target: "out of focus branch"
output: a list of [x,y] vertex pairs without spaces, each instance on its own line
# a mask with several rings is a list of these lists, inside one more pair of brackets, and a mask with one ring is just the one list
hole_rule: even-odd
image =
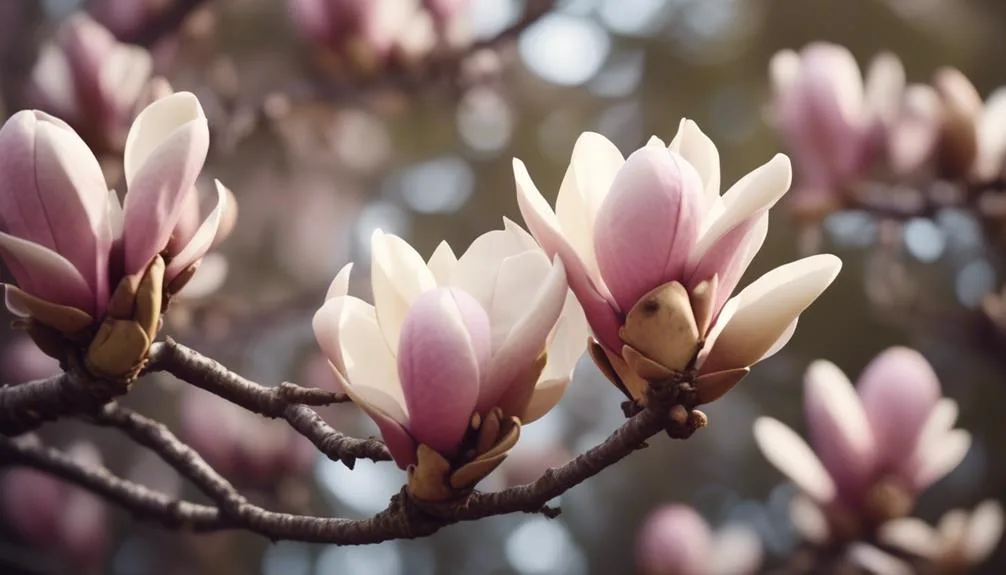
[[542,512],[553,517],[557,512],[546,507],[547,502],[645,446],[646,440],[667,428],[668,419],[664,412],[644,411],[629,419],[602,443],[560,467],[548,470],[535,482],[490,494],[475,493],[460,502],[433,506],[417,504],[405,491],[393,497],[385,510],[368,519],[354,520],[275,513],[251,504],[206,465],[196,452],[183,444],[160,424],[115,405],[109,405],[95,416],[96,423],[117,427],[138,442],[151,448],[210,495],[218,506],[212,507],[174,500],[140,485],[116,477],[103,467],[81,465],[58,450],[41,446],[33,436],[14,438],[0,437],[0,459],[45,471],[91,491],[121,506],[139,518],[154,520],[169,528],[203,531],[230,529],[248,530],[274,540],[281,539],[347,545],[376,543],[388,540],[427,536],[450,524],[516,512]]
[[159,14],[153,18],[144,26],[131,34],[121,38],[123,42],[150,47],[169,34],[179,29],[190,14],[207,1],[205,0],[175,0]]

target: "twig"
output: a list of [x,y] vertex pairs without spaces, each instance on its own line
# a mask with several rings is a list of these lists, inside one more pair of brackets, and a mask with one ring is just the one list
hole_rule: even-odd
[[[166,342],[152,346],[151,359],[146,371],[166,371],[187,382],[228,400],[248,410],[268,417],[285,419],[292,427],[307,438],[331,459],[341,461],[351,468],[358,457],[378,461],[391,460],[390,453],[379,439],[357,439],[342,434],[329,426],[310,408],[300,403],[293,403],[289,398],[312,401],[315,405],[343,402],[349,400],[344,394],[333,394],[319,390],[310,390],[288,383],[279,387],[271,388],[252,382],[230,371],[218,362],[180,344],[168,338]],[[318,400],[326,395],[332,401],[322,402]]]
[[[648,410],[631,417],[605,441],[559,468],[551,469],[535,482],[490,494],[475,493],[462,502],[437,508],[417,505],[404,492],[393,497],[388,507],[371,518],[356,520],[307,516],[271,512],[251,504],[241,497],[227,503],[230,507],[225,514],[217,508],[176,501],[142,486],[120,479],[101,467],[84,467],[57,450],[40,446],[33,438],[0,438],[0,459],[46,471],[107,498],[141,518],[155,520],[168,527],[201,531],[244,528],[273,540],[281,539],[347,545],[376,543],[393,539],[414,538],[429,535],[450,524],[515,512],[545,512],[547,502],[644,446],[645,441],[665,429],[666,417]],[[180,442],[155,422],[152,426],[142,417],[117,407],[108,407],[97,417],[123,429],[138,441],[154,448],[188,477],[196,476],[200,482],[207,480],[198,470],[201,460],[194,451],[174,444]]]

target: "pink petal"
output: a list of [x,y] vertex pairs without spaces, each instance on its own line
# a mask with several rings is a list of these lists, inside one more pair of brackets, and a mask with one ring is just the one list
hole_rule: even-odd
[[694,168],[676,153],[648,146],[633,153],[616,176],[610,192],[603,202],[596,221],[594,239],[600,272],[620,310],[630,310],[643,294],[664,283],[681,279],[698,232],[703,190],[702,182]]
[[210,248],[216,235],[219,225],[224,213],[228,209],[227,202],[228,191],[219,181],[215,181],[217,192],[217,201],[216,205],[182,250],[173,256],[165,271],[165,282],[169,282],[175,277],[202,257]]
[[402,328],[398,359],[399,374],[409,417],[409,430],[417,442],[426,444],[445,456],[454,456],[469,424],[479,393],[480,361],[479,352],[488,353],[489,319],[475,300],[463,291],[438,288],[420,295],[408,313]]
[[[100,78],[101,70],[117,43],[115,39],[109,31],[93,20],[84,12],[78,12],[62,25],[58,33],[58,42],[61,50],[67,57],[75,91],[84,111],[89,115],[103,115],[105,111],[104,93],[101,88]],[[105,119],[91,117],[89,121]]]
[[[476,409],[481,412],[491,409],[517,379],[521,375],[526,372],[545,349],[547,340],[563,309],[568,291],[564,269],[558,258],[533,300],[525,303],[526,312],[515,324],[500,347],[493,355],[489,369],[480,389]],[[496,299],[507,298],[507,293],[497,292]]]
[[862,491],[871,479],[877,454],[878,445],[873,436],[862,405],[851,383],[838,367],[828,361],[818,360],[810,365],[805,376],[804,403],[809,432],[815,451],[838,486],[840,492],[851,501],[858,501]]
[[717,274],[718,278],[717,290],[713,307],[715,319],[716,314],[731,295],[746,270],[764,242],[768,228],[768,211],[763,211],[744,220],[719,238],[696,264],[687,281],[687,286],[690,290]]
[[379,406],[386,406],[393,405],[394,398],[380,396],[384,393],[375,388],[360,385],[353,387],[346,387],[347,391],[352,390],[359,399],[358,403],[378,427],[384,441],[395,462],[401,469],[405,469],[410,465],[416,463],[416,456],[417,442],[400,421],[400,416],[386,412]]
[[556,217],[530,178],[524,163],[514,158],[513,166],[516,183],[518,204],[522,215],[530,231],[549,257],[559,256],[566,270],[569,287],[577,297],[585,313],[594,335],[602,345],[612,350],[619,350],[622,344],[618,334],[620,320],[613,303],[606,296],[599,278],[592,278],[582,260],[563,236]]
[[178,219],[185,196],[192,188],[205,160],[209,142],[208,125],[199,102],[192,93],[179,92],[154,102],[137,117],[127,137],[124,159],[125,172],[128,188],[124,204],[125,223],[123,237],[125,252],[125,274],[133,274],[144,268],[155,255],[165,248]]
[[[33,242],[59,253],[79,271],[97,298],[107,297],[107,254],[111,241],[107,228],[107,188],[98,162],[86,145],[69,126],[60,120],[41,112],[22,111],[11,117],[0,131],[0,221],[8,233]],[[93,310],[95,304],[91,302],[81,309]]]
[[858,391],[880,450],[879,455],[883,463],[894,466],[911,457],[926,421],[941,397],[939,381],[935,373],[923,356],[914,350],[902,347],[895,347],[887,350],[875,358],[865,369],[859,379]]
[[683,505],[670,505],[653,512],[644,525],[638,539],[636,553],[638,567],[642,573],[658,575],[662,574],[687,575],[708,575],[713,547],[713,538],[711,530],[705,520],[691,508]]
[[94,297],[84,278],[68,260],[56,252],[34,243],[0,232],[0,254],[17,280],[20,288],[24,291],[39,298],[53,303],[75,307],[93,315],[94,311]]

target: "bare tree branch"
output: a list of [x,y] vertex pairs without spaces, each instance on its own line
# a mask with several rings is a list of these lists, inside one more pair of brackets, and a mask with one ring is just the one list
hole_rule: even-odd
[[211,496],[218,505],[223,501],[227,510],[178,501],[117,477],[102,467],[84,467],[57,450],[40,446],[34,437],[0,438],[0,460],[40,469],[85,488],[121,506],[139,518],[154,520],[167,527],[200,531],[244,528],[273,540],[281,539],[347,545],[376,543],[387,540],[427,536],[450,524],[515,512],[546,512],[547,502],[644,446],[647,439],[664,430],[668,424],[667,416],[651,411],[644,411],[630,418],[605,441],[559,468],[550,469],[537,481],[495,493],[474,493],[461,502],[431,506],[413,501],[405,491],[393,497],[385,510],[368,519],[354,520],[275,513],[251,504],[206,465],[194,450],[185,446],[160,424],[116,405],[108,405],[95,418],[96,423],[120,428],[136,441],[153,449],[167,461]]

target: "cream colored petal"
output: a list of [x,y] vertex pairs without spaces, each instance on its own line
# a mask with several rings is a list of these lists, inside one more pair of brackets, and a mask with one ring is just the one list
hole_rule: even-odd
[[574,368],[586,349],[586,343],[589,333],[589,328],[583,311],[578,301],[572,293],[568,293],[559,319],[552,333],[547,349],[547,362],[541,377],[542,380],[557,378],[570,378]]
[[133,122],[126,139],[123,159],[126,182],[131,182],[144,164],[174,130],[192,120],[205,120],[205,115],[197,98],[189,92],[179,92],[154,102],[142,111]]
[[864,543],[854,543],[849,548],[847,552],[850,561],[874,575],[913,575],[914,571],[909,564],[871,545]]
[[703,221],[703,227],[697,243],[692,252],[690,262],[699,261],[721,236],[755,213],[773,206],[789,189],[792,178],[792,171],[790,159],[785,154],[776,154],[771,160],[743,177],[724,193],[722,198],[723,206],[721,213]]
[[486,308],[490,315],[492,335],[492,352],[496,353],[501,347],[516,325],[531,311],[529,308],[541,288],[551,269],[548,260],[541,251],[528,251],[523,253],[506,258],[500,266],[490,301],[490,307]]
[[538,249],[534,252],[526,250],[524,238],[508,229],[489,231],[477,237],[459,259],[449,280],[449,286],[458,288],[472,295],[488,313],[493,308],[493,299],[500,271],[506,260],[515,256],[538,253],[547,268],[548,259]]
[[991,499],[983,502],[976,507],[972,513],[969,524],[967,537],[964,543],[964,555],[971,564],[979,564],[989,557],[995,550],[999,544],[1004,530],[1004,513],[1002,505],[997,501]]
[[510,233],[516,241],[523,245],[525,250],[539,250],[541,249],[537,242],[529,232],[512,220],[506,217],[503,218],[504,226],[504,230]]
[[602,135],[586,131],[578,139],[574,146],[571,159],[557,196],[555,211],[562,233],[584,263],[590,273],[596,275],[598,269],[594,252],[593,230],[597,213],[618,171],[624,163],[624,158],[615,145]]
[[792,523],[803,538],[811,543],[820,544],[825,544],[830,536],[830,529],[828,520],[821,508],[807,496],[797,493],[791,500],[789,508],[789,516]]
[[427,263],[428,266],[438,286],[445,286],[449,285],[449,281],[457,266],[458,260],[452,249],[446,240],[440,243],[434,251]]
[[879,527],[878,538],[880,543],[897,548],[920,557],[932,559],[940,552],[939,539],[934,528],[920,519],[913,517],[891,520]]
[[668,146],[662,139],[655,135],[652,135],[645,144],[648,146],[654,146],[663,148]]
[[897,115],[900,107],[906,84],[905,70],[900,60],[894,53],[884,52],[875,57],[868,68],[864,87],[866,111],[872,121],[878,122],[882,125],[889,125]]
[[353,266],[352,262],[348,263],[338,272],[328,288],[325,298],[326,301],[334,298],[348,295],[349,287],[349,283]]
[[792,338],[798,325],[799,318],[793,320],[783,333],[766,353],[758,360],[759,362],[771,357],[780,351]]
[[938,537],[937,544],[941,551],[959,548],[964,542],[966,538],[969,524],[969,513],[962,509],[953,509],[943,514],[936,526],[936,533]]
[[699,127],[693,120],[683,118],[680,122],[677,133],[668,146],[668,148],[684,157],[697,171],[703,183],[705,203],[703,209],[703,214],[720,195],[720,184],[721,178],[719,153],[714,143]]
[[774,54],[769,63],[769,74],[772,86],[777,95],[789,91],[793,86],[799,72],[800,64],[800,59],[796,52],[790,49],[785,49]]
[[978,154],[973,168],[975,177],[982,181],[989,181],[994,180],[1002,176],[1006,167],[1006,86],[998,89],[989,96],[979,117],[977,126]]
[[827,503],[833,500],[836,494],[836,488],[834,482],[808,444],[790,428],[772,417],[759,417],[754,423],[754,436],[757,444],[767,459],[791,480],[805,493],[819,503]]
[[397,356],[402,324],[413,302],[424,292],[436,287],[436,282],[431,271],[418,253],[402,238],[376,229],[372,236],[372,254],[371,277],[376,314],[382,331],[393,356]]
[[749,366],[763,356],[781,336],[789,326],[833,281],[841,269],[841,260],[831,254],[821,254],[802,259],[779,267],[765,274],[735,296],[739,301],[737,310],[722,329],[702,367],[703,371],[716,371]]
[[947,433],[940,441],[930,444],[921,454],[921,459],[913,478],[916,489],[921,491],[948,474],[960,464],[970,448],[972,440],[971,434],[964,430],[956,429]]
[[570,382],[570,378],[558,378],[556,379],[550,379],[539,382],[532,393],[531,399],[525,412],[522,424],[526,424],[534,421],[542,417],[558,404]]
[[739,575],[757,573],[762,564],[764,554],[761,540],[754,530],[740,523],[734,523],[723,526],[714,533],[708,575]]

